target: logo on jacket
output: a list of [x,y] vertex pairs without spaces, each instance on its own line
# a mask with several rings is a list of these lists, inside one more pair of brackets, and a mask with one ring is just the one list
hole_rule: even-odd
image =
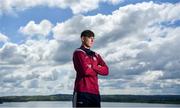
[[92,59],[96,61],[97,60],[96,57],[92,57],[94,58]]

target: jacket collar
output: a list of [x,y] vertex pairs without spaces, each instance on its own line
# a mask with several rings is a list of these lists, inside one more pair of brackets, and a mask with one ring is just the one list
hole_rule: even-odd
[[89,49],[84,47],[85,46],[82,46],[79,48],[86,52],[86,54],[90,56],[94,56],[95,55],[95,51],[94,53],[93,51]]

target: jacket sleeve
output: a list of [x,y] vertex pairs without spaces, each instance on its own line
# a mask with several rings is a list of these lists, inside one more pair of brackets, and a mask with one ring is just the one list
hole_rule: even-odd
[[103,75],[104,75],[104,76],[109,74],[109,70],[108,67],[104,61],[99,54],[97,56],[98,60],[98,64],[93,64],[93,68],[98,74]]
[[76,70],[80,76],[95,76],[98,74],[92,69],[92,65],[87,63],[85,56],[86,58],[86,56],[84,52],[80,51],[76,51],[73,56],[73,62]]

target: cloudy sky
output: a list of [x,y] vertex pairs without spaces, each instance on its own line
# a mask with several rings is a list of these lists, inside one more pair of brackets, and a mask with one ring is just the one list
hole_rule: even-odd
[[91,49],[102,55],[110,69],[110,73],[108,77],[99,76],[100,94],[147,94],[151,95],[156,94],[176,94],[180,95],[180,50],[178,50],[180,45],[180,4],[179,0],[123,0],[34,0],[0,0],[0,96],[15,95],[44,95],[65,93],[68,94],[72,94],[73,90],[75,75],[72,62],[72,54],[74,50],[80,46],[80,33],[85,29],[90,29],[95,32],[95,46]]

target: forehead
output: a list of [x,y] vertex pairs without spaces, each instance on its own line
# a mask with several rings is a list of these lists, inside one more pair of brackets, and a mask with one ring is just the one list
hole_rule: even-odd
[[88,36],[90,37],[86,36],[85,38],[90,39],[94,39],[94,37],[92,36]]

